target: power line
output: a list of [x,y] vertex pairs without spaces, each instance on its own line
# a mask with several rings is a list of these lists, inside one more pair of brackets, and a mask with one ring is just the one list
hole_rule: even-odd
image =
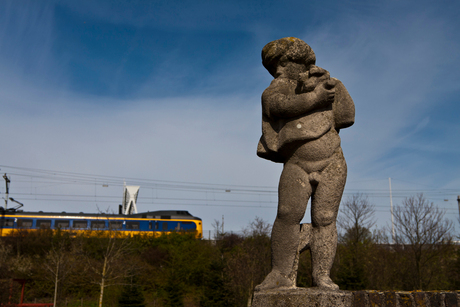
[[[123,180],[128,180],[133,182],[132,184],[140,185],[144,188],[164,188],[190,190],[201,190],[218,191],[231,189],[233,191],[260,193],[277,193],[277,188],[272,186],[261,186],[241,185],[227,184],[205,183],[178,181],[174,181],[140,178],[102,175],[48,170],[0,165],[0,167],[26,171],[34,173],[45,174],[43,175],[16,173],[9,172],[9,174],[23,177],[49,179],[53,181],[44,181],[53,185],[55,181],[71,183],[85,183],[92,186],[96,183],[104,183],[116,186],[123,186]],[[397,193],[431,192],[444,193],[449,192],[449,195],[456,195],[459,190],[451,189],[392,189]],[[347,189],[348,193],[357,193],[361,192],[368,194],[387,196],[388,189]],[[412,182],[396,179],[397,180],[410,183]],[[357,183],[362,181],[353,181]]]
[[[32,172],[48,174],[54,176],[48,176],[44,178],[73,178],[74,180],[78,178],[84,182],[93,182],[94,184],[94,179],[98,179],[113,180],[117,182],[121,182],[124,180],[136,182],[142,182],[155,184],[172,185],[198,186],[217,187],[226,187],[241,188],[247,190],[247,188],[266,189],[273,189],[273,187],[261,186],[238,185],[232,184],[199,183],[195,182],[161,180],[140,178],[129,177],[113,176],[90,174],[70,172],[48,170],[29,168],[0,165],[0,167],[27,171]],[[26,176],[26,175],[18,173],[17,175],[21,175]],[[61,177],[55,177],[57,176],[63,176]]]
[[[277,200],[260,199],[260,197],[273,197],[277,195],[277,187],[203,183],[147,179],[68,172],[0,165],[0,167],[15,170],[9,174],[20,179],[14,179],[14,183],[29,184],[36,187],[15,186],[14,190],[22,190],[14,194],[20,195],[23,200],[74,202],[85,202],[118,203],[119,196],[111,196],[92,194],[83,191],[79,194],[71,193],[67,194],[59,193],[37,193],[36,189],[44,189],[59,185],[74,185],[92,187],[103,185],[117,187],[122,187],[124,179],[130,180],[131,184],[141,185],[144,190],[149,189],[153,191],[189,193],[203,193],[212,195],[212,199],[205,197],[149,197],[144,195],[139,200],[141,204],[155,201],[155,204],[162,204],[158,202],[180,201],[182,205],[189,205],[210,206],[211,202],[224,204],[215,206],[230,207],[234,206],[243,207],[259,207],[276,208]],[[408,193],[421,192],[427,193],[427,200],[445,200],[447,196],[457,196],[453,189],[433,189],[427,190],[409,189],[393,190],[393,197],[400,199],[406,198]],[[388,189],[346,189],[344,197],[363,192],[371,198],[389,198]],[[388,206],[379,205],[374,207],[388,209]],[[31,188],[31,193],[24,193],[23,190]],[[454,208],[439,208],[445,210],[457,210]],[[437,197],[432,194],[441,194],[445,197]],[[203,202],[206,204],[198,204],[194,202]],[[385,210],[378,210],[378,212],[388,212]],[[192,201],[196,204],[185,204]]]

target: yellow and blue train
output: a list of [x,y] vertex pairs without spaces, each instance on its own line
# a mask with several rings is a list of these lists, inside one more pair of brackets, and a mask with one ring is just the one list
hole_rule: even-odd
[[135,235],[139,234],[157,236],[163,233],[169,233],[177,231],[192,232],[196,233],[197,238],[202,239],[202,221],[200,218],[193,216],[187,211],[174,211],[168,210],[138,213],[128,215],[116,214],[104,214],[72,213],[60,212],[62,213],[45,212],[41,211],[37,212],[24,212],[20,210],[3,210],[0,206],[0,236],[7,236],[18,230],[58,229],[75,233],[93,230],[107,232],[115,231],[119,234],[124,235]]

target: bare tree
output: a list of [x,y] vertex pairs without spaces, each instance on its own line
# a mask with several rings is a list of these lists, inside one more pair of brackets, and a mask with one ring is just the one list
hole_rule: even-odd
[[340,268],[337,274],[337,281],[342,289],[351,290],[356,290],[365,289],[368,283],[369,272],[371,271],[369,258],[368,254],[373,242],[372,238],[372,234],[370,230],[375,224],[375,212],[374,205],[371,204],[366,196],[362,194],[354,194],[346,199],[341,205],[341,210],[337,222],[341,230],[339,238],[342,244],[338,247],[336,258]]
[[414,197],[406,198],[401,205],[395,207],[394,216],[396,236],[397,251],[402,252],[409,250],[411,261],[407,262],[415,267],[407,276],[412,278],[411,287],[415,289],[427,289],[431,281],[435,268],[429,269],[437,260],[439,261],[446,249],[450,247],[451,237],[452,222],[444,217],[445,213],[432,203],[429,202],[421,193]]
[[268,223],[261,218],[260,217],[256,217],[254,221],[250,222],[249,226],[244,228],[243,229],[242,231],[244,236],[246,237],[253,236],[251,237],[261,236],[265,236],[269,237],[271,232],[272,224]]
[[58,288],[61,281],[70,273],[72,268],[75,263],[74,254],[70,253],[67,249],[68,245],[64,238],[60,237],[58,242],[52,245],[51,249],[48,252],[45,257],[45,260],[43,264],[44,268],[48,271],[53,280],[54,284],[54,305],[52,306],[57,306],[57,300]]
[[225,234],[223,228],[222,222],[216,219],[215,218],[212,224],[213,229],[214,227],[214,239],[217,240],[221,240],[222,238]]
[[[244,238],[240,236],[241,240],[238,244],[238,247],[231,250],[227,253],[226,263],[226,267],[225,271],[228,278],[228,287],[236,300],[243,302],[250,300],[255,286],[263,281],[264,277],[270,272],[270,237],[271,225],[258,216],[254,221],[250,222],[248,226],[243,229]],[[225,237],[224,240],[230,239],[230,237]]]
[[127,258],[131,245],[128,237],[125,237],[115,231],[111,231],[109,234],[101,232],[97,232],[97,234],[85,234],[90,237],[86,240],[92,240],[96,243],[86,251],[83,251],[83,255],[87,261],[87,269],[92,277],[92,282],[100,286],[99,307],[102,307],[104,291],[106,287],[116,284],[117,281],[122,279],[128,277],[131,270],[130,262]]
[[375,224],[375,206],[370,203],[367,196],[360,194],[354,194],[346,199],[341,205],[341,213],[338,218],[337,223],[344,233],[342,234],[341,238],[347,240],[354,242],[362,242],[367,239],[369,239],[371,235],[370,230]]

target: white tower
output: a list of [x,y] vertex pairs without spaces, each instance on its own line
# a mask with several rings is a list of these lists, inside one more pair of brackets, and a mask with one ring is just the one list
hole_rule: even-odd
[[137,209],[136,204],[140,186],[128,186],[124,185],[123,199],[122,208],[122,213],[125,215],[129,215],[135,213],[137,213]]

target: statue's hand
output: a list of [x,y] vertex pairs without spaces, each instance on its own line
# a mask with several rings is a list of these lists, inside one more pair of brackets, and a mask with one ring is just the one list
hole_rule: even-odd
[[337,79],[329,79],[327,80],[323,83],[325,88],[327,89],[331,89],[335,88],[335,87],[337,83]]
[[335,90],[336,80],[332,79],[330,79],[317,86],[314,90],[317,96],[318,101],[321,105],[325,106],[329,105],[334,102],[335,94]]
[[305,93],[313,91],[317,88],[324,85],[328,90],[334,87],[336,82],[330,79],[330,75],[328,71],[322,68],[315,66],[313,66],[310,70],[299,74],[300,90],[301,93]]

